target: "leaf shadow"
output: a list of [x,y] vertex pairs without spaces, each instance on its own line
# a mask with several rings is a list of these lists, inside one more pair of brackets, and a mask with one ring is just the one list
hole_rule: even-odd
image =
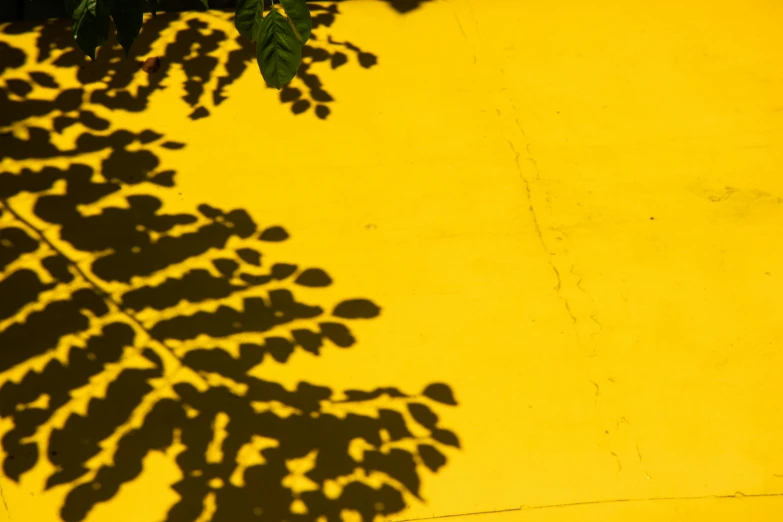
[[[175,189],[177,172],[164,166],[160,151],[187,147],[151,128],[140,132],[116,127],[111,115],[117,111],[145,112],[154,91],[165,88],[166,68],[175,62],[190,70],[184,101],[197,110],[219,63],[192,53],[194,46],[207,51],[225,36],[188,22],[166,49],[158,75],[136,85],[134,63],[115,61],[113,47],[99,56],[95,69],[82,68],[83,58],[74,54],[65,25],[56,21],[39,24],[34,57],[13,39],[26,32],[12,24],[0,36],[0,159],[16,168],[0,173],[0,417],[11,421],[0,442],[4,455],[2,473],[16,482],[37,467],[49,470],[44,489],[64,488],[67,492],[59,515],[64,522],[84,521],[95,507],[116,497],[122,486],[141,477],[146,456],[155,451],[173,455],[182,479],[170,486],[180,497],[165,516],[166,522],[193,522],[207,516],[210,521],[263,520],[338,521],[346,511],[358,512],[364,522],[398,513],[416,499],[422,501],[422,473],[443,468],[450,448],[460,448],[458,436],[441,426],[438,407],[457,404],[450,386],[435,382],[412,394],[384,384],[372,390],[341,390],[303,381],[293,389],[257,376],[254,370],[269,362],[283,364],[304,353],[327,357],[330,350],[356,348],[357,342],[350,324],[379,317],[380,307],[364,297],[314,304],[316,292],[335,284],[323,268],[275,260],[274,245],[291,239],[285,227],[272,223],[261,225],[244,209],[221,209],[206,203],[189,212],[168,212],[165,195]],[[138,40],[137,54],[151,52],[154,35],[175,23],[177,16],[161,15]],[[217,85],[229,86],[243,70],[230,55]],[[80,87],[63,89],[75,79]]]
[[[160,61],[160,69],[150,75],[148,83],[132,94],[128,89],[144,64],[141,58],[150,55],[158,35],[183,17],[177,12],[164,12],[146,20],[127,60],[113,33],[109,43],[99,49],[95,62],[89,62],[74,43],[69,19],[20,21],[6,26],[2,32],[14,35],[34,32],[38,34],[36,62],[50,61],[54,52],[62,53],[52,62],[58,67],[80,67],[78,79],[84,87],[90,86],[90,102],[111,109],[137,112],[145,110],[151,95],[164,87],[172,67],[181,67],[186,74],[184,101],[192,108],[190,119],[203,119],[226,99],[225,90],[249,69],[257,73],[255,45],[237,34],[232,25],[230,32],[215,28],[197,18],[190,18],[185,29],[177,30],[175,39],[166,48]],[[360,68],[369,69],[378,65],[378,56],[351,42],[335,40],[330,30],[340,14],[340,1],[322,3],[308,3],[314,25],[310,41],[303,48],[303,60],[294,80],[279,91],[279,102],[289,105],[292,113],[296,116],[311,111],[320,119],[325,120],[332,113],[335,97],[325,86],[318,69],[327,66],[333,71],[355,62]],[[400,16],[411,13],[430,0],[385,0]],[[13,93],[30,92],[37,81],[25,78],[12,80],[10,87]],[[223,12],[231,22],[236,0],[214,2],[215,12]],[[10,101],[0,98],[0,114],[6,113],[5,119],[0,115],[0,126],[7,123]],[[11,66],[16,57],[8,55],[0,59],[0,72]],[[219,51],[228,46],[232,47],[224,61],[219,58]],[[47,110],[43,105],[28,104],[30,112]],[[170,5],[163,3],[160,8],[188,9],[175,3]],[[55,103],[66,108],[71,98],[63,98]],[[214,74],[218,78],[215,87],[206,92]],[[189,9],[201,8],[201,3],[195,2]],[[225,70],[223,74],[215,73],[219,67]],[[8,54],[0,46],[0,56]]]

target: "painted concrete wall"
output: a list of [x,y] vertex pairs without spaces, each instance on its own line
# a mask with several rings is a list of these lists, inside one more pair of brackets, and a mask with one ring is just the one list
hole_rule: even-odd
[[[448,516],[467,521],[779,520],[783,514],[782,333],[783,72],[783,8],[776,2],[654,2],[533,2],[447,0],[417,3],[405,15],[376,0],[322,4],[301,76],[279,93],[264,86],[250,49],[238,42],[228,14],[170,15],[147,21],[130,63],[114,48],[91,64],[71,46],[65,22],[3,26],[0,36],[0,171],[0,371],[0,406],[3,460],[1,520],[117,522],[289,520],[409,520]],[[151,75],[139,70],[142,59],[161,56],[161,69]]]

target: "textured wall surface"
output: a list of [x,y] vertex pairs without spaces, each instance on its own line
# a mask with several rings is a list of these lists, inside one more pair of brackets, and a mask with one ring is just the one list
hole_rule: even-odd
[[[311,4],[315,28],[297,79],[281,91],[265,88],[250,46],[238,39],[229,12],[171,13],[148,19],[128,61],[117,46],[102,49],[93,65],[73,46],[67,21],[17,22],[0,27],[0,521],[60,522],[400,521],[448,516],[465,522],[783,520],[783,379],[783,245],[783,7],[777,2],[677,2],[446,0],[394,2],[358,1]],[[160,70],[147,74],[140,65],[148,57],[160,57]]]

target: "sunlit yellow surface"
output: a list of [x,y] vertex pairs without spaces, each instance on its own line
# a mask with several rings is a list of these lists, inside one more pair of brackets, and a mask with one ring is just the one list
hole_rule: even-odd
[[[448,464],[437,473],[422,473],[422,497],[390,521],[497,511],[452,520],[499,522],[526,521],[783,520],[783,379],[783,245],[783,4],[774,1],[690,2],[438,0],[402,15],[381,1],[343,2],[335,25],[318,33],[320,46],[333,50],[326,37],[349,42],[378,56],[378,65],[365,70],[354,58],[334,72],[325,64],[313,64],[333,100],[328,118],[293,113],[264,82],[254,64],[224,92],[228,99],[217,107],[205,96],[209,117],[190,121],[191,108],[182,100],[184,73],[176,68],[146,111],[134,114],[95,108],[96,113],[136,133],[149,127],[186,146],[180,150],[157,150],[163,167],[177,170],[177,186],[157,194],[172,212],[191,212],[199,204],[246,209],[262,227],[282,224],[292,235],[270,255],[323,267],[336,282],[317,298],[334,304],[347,297],[369,297],[383,309],[379,318],[351,326],[359,342],[352,350],[326,349],[320,358],[297,352],[287,364],[264,363],[256,374],[291,387],[303,379],[337,389],[395,386],[415,393],[431,381],[450,384],[459,406],[437,410],[443,424],[460,436],[461,449],[447,448]],[[172,454],[152,453],[140,478],[89,513],[88,522],[159,522],[178,497],[167,487],[180,478]],[[0,476],[4,502],[0,520],[56,522],[66,490],[40,491],[48,469],[31,472],[19,485]],[[233,36],[235,30],[227,14],[186,14],[180,23],[196,18]],[[2,40],[34,52],[34,34],[0,36]],[[3,170],[39,169],[44,162],[5,160]],[[64,86],[77,84],[72,70],[50,68]],[[226,45],[212,55],[223,58],[233,47]],[[76,133],[56,138],[72,144]]]

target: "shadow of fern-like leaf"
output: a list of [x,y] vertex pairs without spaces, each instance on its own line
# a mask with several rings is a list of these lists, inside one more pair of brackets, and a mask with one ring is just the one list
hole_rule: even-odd
[[[256,376],[254,370],[268,362],[286,363],[300,351],[318,355],[357,346],[351,322],[376,318],[382,310],[367,298],[316,304],[300,297],[334,284],[324,269],[274,260],[274,243],[290,240],[287,230],[275,224],[260,226],[244,209],[224,210],[204,203],[191,212],[167,212],[165,195],[176,185],[176,171],[163,168],[160,151],[187,147],[154,130],[135,132],[114,126],[113,110],[143,111],[160,84],[134,81],[109,63],[106,76],[94,81],[68,61],[69,50],[53,52],[62,36],[54,23],[43,26],[37,40],[38,58],[33,60],[13,40],[13,30],[0,37],[0,69],[13,71],[0,80],[0,161],[14,169],[0,173],[0,417],[11,421],[2,438],[4,476],[16,481],[38,466],[50,470],[44,486],[68,491],[60,514],[63,522],[85,521],[94,507],[115,497],[122,486],[140,477],[146,456],[157,450],[174,454],[182,478],[172,486],[180,498],[166,516],[166,522],[260,520],[338,521],[346,510],[358,512],[365,521],[400,512],[411,501],[421,498],[421,472],[437,471],[447,463],[448,447],[460,447],[455,433],[441,427],[436,405],[456,405],[451,388],[438,382],[411,396],[393,387],[341,391],[302,381],[293,390]],[[203,98],[206,89],[189,83],[185,103]],[[216,61],[202,61],[203,78],[211,78]],[[160,16],[157,23],[174,24],[177,20]]]
[[[61,514],[65,522],[83,520],[94,505],[112,498],[121,485],[139,476],[146,453],[172,445],[176,437],[186,448],[176,460],[185,477],[173,487],[183,498],[169,513],[169,521],[197,520],[207,495],[215,495],[217,510],[211,520],[235,520],[261,514],[263,519],[337,520],[343,509],[357,509],[366,521],[404,508],[403,491],[419,497],[418,464],[437,470],[446,460],[438,445],[458,445],[455,435],[437,426],[437,417],[427,406],[394,389],[347,393],[341,399],[331,389],[302,382],[294,392],[246,373],[269,357],[285,363],[298,348],[319,355],[327,343],[346,349],[356,343],[345,321],[378,316],[379,307],[364,299],[344,300],[329,311],[297,300],[289,286],[323,286],[331,282],[323,270],[277,263],[265,270],[259,243],[285,235],[279,226],[260,231],[244,211],[224,212],[203,204],[197,214],[161,214],[161,202],[153,196],[127,196],[127,208],[109,206],[85,216],[80,208],[99,209],[103,198],[122,189],[112,181],[94,182],[89,167],[77,164],[63,172],[52,168],[0,176],[0,195],[2,200],[0,309],[0,373],[37,361],[19,382],[7,381],[0,389],[0,415],[13,419],[14,428],[3,436],[4,474],[16,481],[45,454],[55,469],[46,486],[72,485]],[[72,406],[76,392],[88,388],[101,376],[109,382],[103,397],[90,399],[86,415],[71,412],[62,428],[48,425],[54,414]],[[298,493],[285,486],[290,462],[310,456],[312,461],[306,475],[315,488]],[[13,207],[13,199],[24,192],[36,194],[33,217],[60,231],[53,240]],[[375,416],[351,413],[351,404],[373,401],[383,395],[392,396],[403,410],[380,408]],[[240,451],[251,451],[257,437],[277,443],[258,452],[264,462],[244,467]],[[101,456],[111,437],[118,439],[109,464],[91,468],[88,462]],[[208,446],[217,440],[222,415],[225,432],[217,460],[209,460]],[[424,393],[443,402],[453,402],[450,389],[436,385]],[[58,244],[90,254],[88,262],[76,263]],[[381,473],[388,481],[378,490],[363,481],[372,473]],[[26,439],[48,429],[46,449]],[[50,194],[58,180],[66,182],[65,194]],[[367,445],[353,456],[350,446],[359,439]],[[418,435],[412,434],[406,415],[421,426]],[[338,494],[326,495],[328,487],[337,488]],[[299,499],[301,512],[291,511]],[[241,306],[229,304],[238,296]],[[405,443],[416,442],[412,451]]]
[[[49,110],[71,110],[74,104],[86,98],[90,104],[116,110],[138,112],[145,111],[154,92],[164,89],[173,68],[179,67],[186,73],[184,101],[192,108],[191,119],[198,119],[209,115],[207,87],[215,76],[217,81],[211,91],[212,107],[216,106],[225,100],[224,89],[234,83],[246,70],[255,53],[238,38],[230,38],[227,32],[192,16],[162,13],[155,18],[146,19],[140,34],[134,43],[129,59],[125,59],[124,53],[113,32],[108,44],[100,49],[94,62],[90,62],[76,46],[71,33],[70,21],[63,19],[9,24],[4,30],[5,34],[15,35],[35,32],[37,50],[36,65],[50,65],[57,69],[77,68],[76,78],[80,87],[69,92],[69,97],[52,100],[46,104],[34,99],[25,99],[25,113],[13,112],[13,102],[9,94],[17,94],[17,98],[28,98],[18,92],[4,93],[0,108],[6,108],[4,117],[16,119]],[[149,56],[155,52],[157,39],[164,32],[174,33],[172,41],[163,48],[159,70],[148,75],[142,71],[143,61],[137,57]],[[37,83],[36,77],[14,79],[31,87]],[[12,68],[16,62],[9,61],[5,68]],[[226,22],[219,27],[229,28]],[[50,88],[58,88],[50,82]],[[0,125],[8,123],[4,119]]]
[[[2,32],[13,35],[35,32],[37,36],[37,64],[49,62],[59,68],[79,68],[78,78],[82,90],[75,89],[48,103],[27,103],[28,111],[35,113],[57,109],[68,111],[72,108],[79,92],[93,103],[110,109],[137,112],[145,110],[153,93],[164,88],[172,67],[181,67],[186,75],[184,100],[192,109],[190,118],[196,120],[207,116],[226,99],[225,90],[249,69],[257,73],[255,45],[238,36],[233,26],[233,14],[230,10],[210,12],[221,22],[220,29],[189,14],[161,13],[155,18],[145,20],[140,35],[134,43],[129,60],[125,59],[124,52],[112,34],[109,44],[99,49],[95,62],[89,62],[73,41],[69,19],[20,22],[7,25]],[[280,91],[279,98],[296,115],[312,110],[319,119],[326,119],[331,112],[335,97],[327,91],[316,69],[323,63],[333,71],[355,60],[361,68],[368,69],[378,64],[378,57],[350,42],[337,41],[329,31],[340,13],[339,2],[307,4],[312,13],[313,31],[311,39],[303,50],[303,60],[295,79]],[[56,89],[56,84],[41,75],[28,78],[14,78],[7,81],[8,90],[0,100],[0,126],[8,124],[13,104],[9,93],[25,99],[35,85]],[[139,80],[143,61],[138,58],[152,55],[157,36],[166,31],[175,31],[175,38],[165,48],[160,60],[160,68],[144,82]],[[425,0],[390,0],[389,3],[398,14],[405,15],[420,7]],[[13,69],[15,57],[0,48],[0,70]],[[72,124],[73,117],[63,116],[58,123],[62,128]]]

